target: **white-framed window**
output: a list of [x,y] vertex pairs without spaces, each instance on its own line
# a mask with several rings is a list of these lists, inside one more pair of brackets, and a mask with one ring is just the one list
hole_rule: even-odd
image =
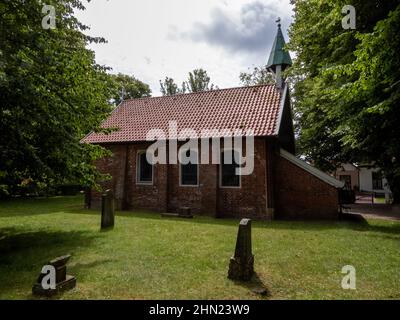
[[199,166],[198,162],[199,158],[198,152],[197,152],[193,150],[180,150],[180,152],[186,152],[186,157],[195,158],[197,159],[197,163],[193,163],[189,162],[190,163],[186,164],[179,163],[179,185],[182,186],[190,186],[195,187],[199,185]]
[[[236,163],[235,158],[235,153],[238,160],[240,155],[240,154],[237,150],[231,149],[226,149],[221,152],[219,171],[219,186],[222,188],[241,188],[241,175],[235,172],[238,167],[240,171],[240,165]],[[231,155],[231,159],[232,159],[231,163],[225,161],[225,153],[230,151]]]
[[146,156],[146,150],[138,150],[137,154],[136,169],[136,182],[137,184],[148,185],[152,185],[153,183],[153,165],[148,162]]
[[383,186],[382,175],[381,171],[375,171],[377,172],[372,172],[372,182],[373,190],[383,190]]

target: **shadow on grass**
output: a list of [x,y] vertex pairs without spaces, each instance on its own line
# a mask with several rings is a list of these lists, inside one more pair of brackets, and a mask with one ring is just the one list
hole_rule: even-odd
[[[393,223],[380,221],[371,223],[367,220],[362,218],[363,219],[343,220],[276,220],[270,221],[254,220],[252,226],[255,229],[297,230],[312,231],[316,232],[333,229],[348,229],[361,232],[365,231],[400,235],[400,223],[395,222]],[[119,211],[116,215],[120,217],[132,217],[142,219],[148,219],[184,223],[189,223],[231,226],[236,227],[241,219],[239,218],[216,218],[205,216],[196,216],[192,219],[165,217],[161,217],[159,213],[145,211]]]
[[258,272],[255,272],[252,277],[250,281],[245,281],[233,280],[234,283],[247,289],[255,295],[256,295],[261,298],[267,299],[271,297],[272,295],[266,284],[264,283],[257,273]]
[[30,287],[38,277],[42,267],[53,258],[67,254],[74,256],[74,251],[77,247],[90,246],[92,242],[97,236],[96,234],[85,232],[87,231],[71,231],[67,232],[63,231],[43,231],[21,232],[16,228],[1,228],[0,233],[0,294],[10,294],[18,288],[24,287],[24,290],[30,290]]
[[86,279],[86,276],[89,276],[91,272],[89,271],[97,266],[101,266],[108,263],[114,262],[117,260],[113,259],[100,259],[98,260],[86,263],[82,263],[80,262],[75,264],[71,264],[69,268],[68,267],[68,272],[77,276],[78,280],[82,280]]
[[392,224],[388,223],[382,224],[377,224],[374,222],[370,222],[366,220],[362,221],[347,221],[340,220],[336,221],[274,221],[271,225],[265,226],[258,226],[263,228],[282,230],[296,230],[313,231],[317,232],[329,230],[339,230],[343,229],[352,230],[358,232],[375,232],[379,233],[386,234],[400,235],[400,223],[396,223]]
[[[99,209],[83,209],[83,196],[65,196],[61,197],[30,199],[18,199],[0,202],[0,217],[22,216],[65,212],[74,214],[97,215],[101,214]],[[299,220],[295,221],[291,220],[256,221],[253,221],[253,228],[277,229],[315,231],[317,232],[332,229],[349,229],[361,232],[368,231],[390,234],[400,234],[400,223],[380,223],[364,221],[347,221],[343,220],[321,221],[310,220],[310,221]],[[241,218],[228,217],[224,218],[214,218],[211,216],[196,216],[190,220],[179,218],[161,217],[160,213],[144,210],[134,211],[117,211],[116,216],[121,217],[158,220],[194,224],[205,224],[227,226],[237,226]]]
[[79,196],[58,196],[46,198],[45,197],[29,198],[19,198],[4,200],[0,200],[0,218],[13,217],[20,217],[54,213],[55,214],[62,212],[80,212],[83,208],[83,198],[80,194]]
[[[298,230],[317,231],[315,232],[333,229],[349,229],[357,231],[368,231],[392,234],[400,234],[400,223],[370,223],[365,219],[361,221],[333,220],[330,221],[324,220],[288,220],[261,221],[254,220],[253,228]],[[21,203],[23,204],[18,208],[20,212],[16,213],[8,213],[8,208],[0,212],[0,217],[29,215],[49,213],[65,212],[77,214],[94,215],[101,215],[100,209],[83,209],[83,196],[68,196],[66,197],[57,197],[42,199],[16,200],[9,201],[16,204]],[[194,219],[188,219],[165,217],[161,217],[159,213],[146,210],[134,210],[130,211],[117,211],[115,216],[121,217],[158,220],[194,224],[192,223],[228,226],[237,226],[241,218],[230,217],[220,218],[215,218],[211,216],[195,216]]]

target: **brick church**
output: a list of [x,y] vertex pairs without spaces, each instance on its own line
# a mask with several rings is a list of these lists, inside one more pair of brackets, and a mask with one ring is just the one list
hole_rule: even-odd
[[[103,190],[112,189],[115,196],[117,209],[143,209],[163,213],[174,213],[184,207],[189,208],[194,215],[208,215],[216,217],[244,217],[262,219],[334,219],[338,217],[338,195],[343,183],[294,156],[295,142],[288,88],[281,73],[292,63],[289,53],[284,50],[285,41],[279,24],[278,30],[268,61],[268,68],[276,76],[276,84],[223,89],[170,96],[141,98],[123,101],[103,124],[103,128],[119,128],[109,134],[91,132],[81,142],[101,145],[112,152],[112,156],[98,161],[97,165],[101,172],[110,174],[112,179],[101,183]],[[146,139],[147,132],[156,128],[168,131],[169,122],[174,120],[179,130],[187,128],[200,132],[205,129],[251,129],[254,137],[254,170],[249,175],[237,175],[235,169],[238,163],[224,163],[221,153],[221,163],[170,163],[168,158],[166,164],[152,164],[147,161],[146,150],[153,142]],[[101,193],[91,190],[91,207],[101,207]],[[223,137],[209,135],[207,139],[222,139]],[[171,141],[166,140],[166,149],[171,148]],[[224,146],[222,152],[235,152]],[[177,141],[178,148],[183,145],[185,141]]]

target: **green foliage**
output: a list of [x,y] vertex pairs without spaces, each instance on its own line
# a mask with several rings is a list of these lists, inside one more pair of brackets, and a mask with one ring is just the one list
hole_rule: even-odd
[[183,84],[181,90],[172,78],[166,77],[164,81],[162,82],[160,79],[160,89],[163,96],[170,96],[175,95],[181,93],[185,93],[184,90],[185,86]]
[[210,78],[207,74],[207,71],[201,68],[200,69],[196,69],[189,73],[188,80],[183,82],[181,88],[176,84],[172,78],[166,77],[163,83],[160,79],[160,89],[163,96],[168,96],[178,94],[182,94],[188,92],[192,93],[193,92],[198,92],[212,90],[219,88],[213,84],[210,84]]
[[[289,49],[296,52],[297,58],[289,72],[294,88],[292,96],[294,107],[298,140],[298,150],[322,169],[333,169],[342,161],[374,163],[381,168],[388,179],[396,203],[400,201],[400,132],[398,107],[399,101],[400,68],[398,50],[400,43],[398,31],[400,8],[396,0],[375,1],[369,0],[335,1],[323,0],[295,1],[295,21],[289,30],[290,38]],[[341,12],[342,7],[349,4],[356,8],[357,21],[355,30],[344,30],[340,22],[344,16]]]
[[111,75],[115,83],[115,94],[113,98],[116,105],[118,105],[124,100],[151,96],[151,91],[150,86],[137,79],[133,76],[125,75],[120,73],[116,75]]
[[207,71],[201,68],[200,69],[196,69],[189,73],[188,81],[184,83],[183,88],[184,92],[186,87],[189,92],[197,92],[213,90],[214,88],[214,84],[210,84],[210,78],[207,73]]
[[88,28],[81,24],[73,15],[75,9],[85,9],[79,0],[53,1],[45,2],[56,7],[56,28],[47,30],[42,28],[42,1],[7,0],[0,3],[0,173],[0,193],[5,194],[21,193],[39,187],[68,182],[90,185],[94,184],[99,175],[92,163],[96,159],[106,154],[105,150],[98,146],[81,144],[80,139],[91,130],[98,127],[103,119],[108,115],[112,108],[109,102],[113,93],[113,83],[105,67],[96,64],[93,51],[86,49],[86,45],[92,42],[101,43],[105,39],[89,37],[82,33]]
[[272,73],[267,70],[266,66],[262,66],[260,67],[256,67],[250,72],[241,72],[239,77],[240,79],[241,84],[245,86],[259,85],[268,84],[273,84],[275,83],[275,79]]

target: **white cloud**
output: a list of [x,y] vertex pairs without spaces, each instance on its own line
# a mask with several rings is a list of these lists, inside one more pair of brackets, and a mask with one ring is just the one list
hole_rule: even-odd
[[[242,1],[238,0],[150,0],[142,1],[120,0],[96,0],[89,3],[86,10],[77,13],[79,20],[91,27],[90,35],[103,36],[108,40],[108,44],[90,45],[96,53],[97,62],[113,67],[113,72],[120,72],[134,75],[151,86],[154,95],[159,95],[159,80],[168,76],[174,78],[179,83],[185,80],[189,71],[201,67],[207,70],[213,82],[221,88],[239,85],[239,73],[251,66],[265,63],[268,57],[270,46],[276,31],[274,19],[280,15],[284,22],[283,26],[287,27],[292,13],[289,0]],[[217,35],[219,23],[224,31]],[[182,34],[186,34],[186,39],[182,39]]]

